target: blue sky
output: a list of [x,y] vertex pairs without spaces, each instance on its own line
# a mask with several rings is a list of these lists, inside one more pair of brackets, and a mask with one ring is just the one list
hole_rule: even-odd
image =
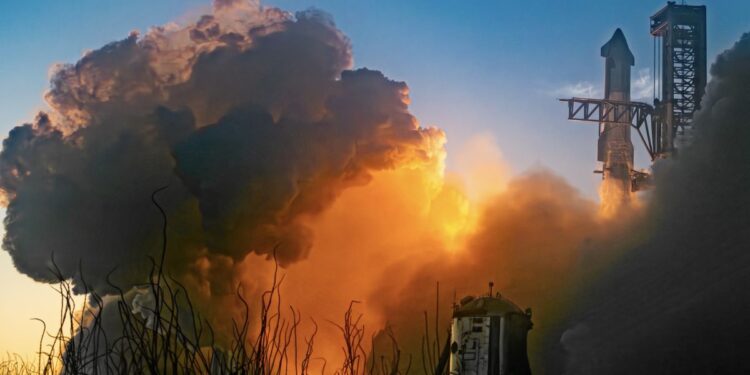
[[[596,197],[597,177],[591,173],[595,166],[595,126],[566,122],[564,106],[554,99],[576,88],[600,90],[603,67],[598,48],[609,38],[616,27],[622,28],[636,57],[633,75],[648,78],[652,64],[652,39],[648,33],[648,17],[664,5],[663,1],[430,1],[270,0],[263,3],[292,11],[315,7],[331,12],[337,24],[352,40],[356,66],[381,70],[392,79],[406,81],[411,88],[412,110],[424,125],[437,125],[448,132],[449,167],[451,163],[450,152],[477,133],[492,134],[511,167],[517,172],[539,165],[553,169],[588,196]],[[208,1],[187,0],[131,1],[109,1],[79,0],[75,2],[46,1],[4,2],[0,5],[0,131],[4,136],[11,127],[31,118],[42,105],[41,95],[47,87],[49,67],[56,62],[74,62],[84,51],[124,37],[130,32],[197,14],[208,6]],[[708,3],[709,59],[733,43],[743,31],[750,30],[750,1],[717,0]],[[646,168],[647,161],[641,151],[637,164]]]

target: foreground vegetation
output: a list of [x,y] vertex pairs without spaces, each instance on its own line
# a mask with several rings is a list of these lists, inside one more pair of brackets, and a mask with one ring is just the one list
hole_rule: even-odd
[[365,350],[365,329],[362,323],[362,315],[355,312],[356,300],[350,303],[340,322],[328,322],[340,331],[343,362],[326,366],[326,359],[313,357],[317,324],[313,319],[314,331],[306,337],[298,333],[302,314],[291,306],[282,307],[279,278],[276,271],[269,289],[261,295],[256,314],[238,289],[236,297],[242,308],[242,318],[231,321],[231,338],[219,340],[210,323],[194,307],[187,289],[178,281],[166,275],[163,267],[166,256],[166,215],[154,198],[159,189],[151,198],[164,217],[162,252],[159,260],[153,260],[149,281],[127,292],[110,283],[119,294],[113,296],[103,296],[89,292],[83,306],[76,306],[71,284],[56,267],[51,270],[58,278],[56,289],[60,296],[60,325],[49,329],[44,321],[39,320],[44,327],[36,358],[31,360],[12,355],[0,360],[0,374],[253,374],[257,375],[286,374],[304,375],[310,373],[312,359],[323,361],[321,372],[345,375],[396,375],[419,371],[429,375],[436,375],[434,369],[439,356],[437,333],[429,340],[426,311],[420,366],[413,366],[412,355],[403,355],[392,331],[388,327],[379,333],[389,341],[390,349],[385,353],[376,353],[373,334],[369,352]]

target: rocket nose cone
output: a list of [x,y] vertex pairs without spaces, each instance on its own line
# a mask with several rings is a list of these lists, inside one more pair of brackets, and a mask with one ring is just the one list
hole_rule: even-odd
[[601,56],[607,58],[612,58],[619,61],[626,61],[630,66],[634,65],[634,56],[630,50],[626,39],[621,29],[617,28],[610,40],[601,47]]

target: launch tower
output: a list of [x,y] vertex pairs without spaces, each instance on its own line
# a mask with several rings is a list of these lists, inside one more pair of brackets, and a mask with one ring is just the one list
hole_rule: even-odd
[[[650,31],[655,39],[655,51],[661,58],[660,97],[667,133],[663,138],[664,149],[674,150],[676,141],[681,144],[688,140],[692,129],[691,123],[694,112],[700,107],[700,102],[705,90],[707,78],[706,25],[706,6],[677,5],[671,0],[667,5],[650,18]],[[661,47],[656,49],[657,44]]]
[[[629,155],[623,146],[631,142],[629,132],[622,131],[621,126],[635,129],[652,160],[670,156],[683,144],[690,140],[693,114],[699,109],[707,80],[706,25],[706,6],[678,5],[673,1],[668,1],[666,6],[651,17],[650,32],[654,39],[654,67],[661,72],[658,82],[660,89],[654,88],[654,105],[630,101],[629,83],[619,82],[619,74],[629,74],[632,56],[627,56],[630,52],[621,31],[617,30],[610,41],[602,47],[602,56],[606,58],[605,71],[605,99],[579,98],[559,99],[568,104],[568,119],[599,123],[599,136],[598,159],[603,162],[602,174],[605,181],[620,185],[629,180],[629,191],[641,190],[649,182],[648,174],[632,169],[632,151]],[[628,90],[617,95],[611,95],[613,82],[618,84],[617,90]],[[627,171],[623,173],[623,166],[630,161]],[[613,135],[618,141],[612,142]],[[621,62],[618,69],[617,61]]]

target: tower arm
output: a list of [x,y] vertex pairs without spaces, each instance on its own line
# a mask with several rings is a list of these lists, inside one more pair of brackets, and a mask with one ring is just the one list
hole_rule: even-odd
[[602,123],[614,123],[627,124],[636,129],[652,161],[665,152],[661,139],[661,123],[658,111],[651,105],[640,102],[631,102],[602,99],[578,98],[558,99],[568,104],[568,119],[572,120]]

